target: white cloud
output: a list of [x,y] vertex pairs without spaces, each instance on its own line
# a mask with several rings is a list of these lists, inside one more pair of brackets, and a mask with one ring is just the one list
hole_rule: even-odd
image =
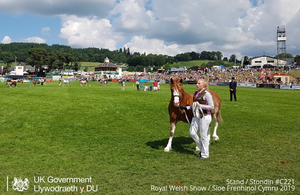
[[85,17],[81,18],[76,16],[68,16],[64,15],[66,16],[61,16],[62,21],[62,25],[60,37],[66,40],[69,45],[76,47],[91,47],[106,48],[111,50],[115,50],[117,42],[124,40],[120,33],[116,33],[111,25],[109,20],[105,19],[99,19],[96,17],[89,18]]
[[86,16],[95,15],[105,17],[110,10],[110,9],[114,7],[116,3],[116,0],[69,0],[28,0],[24,1],[16,0],[0,0],[0,12],[5,13],[7,12],[16,14],[31,13],[40,15],[45,16],[54,16],[64,14],[71,15]]
[[12,43],[11,42],[11,38],[9,36],[5,36],[1,42],[1,43],[6,44]]
[[229,29],[237,27],[238,19],[251,5],[247,0],[233,1],[234,0],[224,1],[198,1],[188,0],[183,4],[181,0],[173,0],[171,4],[165,1],[153,0],[152,3],[154,15],[158,19],[151,25],[155,28],[148,36],[152,38],[153,35],[168,42],[174,42],[180,44],[196,44],[213,41],[214,42],[222,41],[229,33]]
[[166,46],[164,43],[164,41],[156,39],[146,39],[145,37],[141,36],[134,36],[129,43],[125,44],[125,48],[130,48],[130,50],[132,53],[137,52],[149,54],[151,53],[154,54],[160,54],[173,55],[177,53],[178,49],[178,45],[177,44],[169,45],[171,46]]
[[48,27],[43,27],[41,31],[41,33],[45,35],[49,35],[49,31],[52,30]]
[[[24,39],[20,42],[38,43],[46,43],[46,40],[39,37],[31,37],[29,38]],[[8,44],[12,42],[11,38],[9,36],[5,36],[3,40],[2,39],[1,43],[6,44]]]
[[[300,52],[299,28],[300,18],[300,1],[290,0],[258,0],[254,6],[251,0],[216,0],[212,1],[196,0],[174,0],[170,1],[154,0],[66,0],[62,1],[54,0],[29,0],[25,1],[11,0],[1,0],[0,5],[0,12],[23,13],[29,13],[46,16],[61,16],[61,25],[60,36],[68,45],[76,47],[92,47],[107,48],[113,50],[127,45],[131,51],[172,55],[184,52],[197,51],[220,51],[229,58],[231,54],[254,56],[266,54],[273,56],[277,54],[276,33],[277,26],[283,25],[286,29],[287,39],[287,52],[294,55]],[[50,32],[47,28],[41,32]],[[124,40],[130,40],[130,42],[124,44]]]
[[[204,50],[209,51],[221,51],[224,56],[230,57],[231,54],[242,55],[255,56],[264,54],[273,56],[277,54],[276,31],[278,25],[286,25],[286,30],[288,39],[287,44],[287,52],[296,53],[300,48],[295,43],[300,43],[297,37],[299,33],[297,29],[297,22],[300,23],[300,2],[289,0],[285,1],[277,0],[267,0],[258,2],[257,7],[253,6],[250,1],[246,0],[210,1],[198,1],[188,0],[183,4],[181,0],[174,0],[170,3],[165,1],[157,0],[152,0],[151,4],[152,8],[151,13],[151,17],[148,21],[151,29],[137,32],[143,39],[139,40],[143,43],[147,40],[159,40],[162,42],[160,50],[166,52],[163,54],[169,54],[166,49],[171,46],[176,46],[171,53],[179,53],[186,50],[187,47],[191,51],[196,48],[198,53]],[[142,44],[138,44],[137,40],[133,39],[126,45],[133,45],[136,51],[148,49]],[[149,51],[154,51],[150,43]],[[138,34],[131,33],[135,36]]]
[[25,39],[24,38],[23,42],[36,43],[46,43],[46,40],[39,37],[30,37]]
[[134,36],[129,43],[125,44],[125,48],[130,48],[131,53],[137,52],[149,54],[151,53],[154,54],[160,54],[174,56],[180,53],[182,53],[201,50],[201,51],[207,49],[210,45],[210,43],[189,45],[181,45],[175,44],[169,45],[167,46],[164,41],[157,39],[148,39],[142,36]]
[[119,15],[119,17],[115,20],[122,30],[134,31],[141,30],[145,30],[149,29],[150,25],[149,27],[150,22],[151,12],[146,10],[145,7],[145,1],[143,0],[121,0],[119,4],[118,3],[110,13],[112,15]]

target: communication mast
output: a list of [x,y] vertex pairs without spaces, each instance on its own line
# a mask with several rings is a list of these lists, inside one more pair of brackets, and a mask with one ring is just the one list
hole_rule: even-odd
[[281,59],[286,61],[286,32],[284,27],[279,27],[278,25],[277,30],[277,55],[282,54],[282,58]]

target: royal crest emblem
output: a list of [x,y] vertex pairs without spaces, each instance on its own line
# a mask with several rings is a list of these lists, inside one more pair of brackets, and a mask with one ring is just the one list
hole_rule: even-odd
[[27,178],[24,179],[24,181],[21,177],[17,178],[15,177],[13,182],[12,183],[12,187],[14,190],[21,191],[27,190],[29,187],[29,182]]

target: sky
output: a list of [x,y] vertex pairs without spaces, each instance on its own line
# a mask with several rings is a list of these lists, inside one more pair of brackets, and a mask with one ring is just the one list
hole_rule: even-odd
[[290,0],[168,0],[25,0],[0,0],[0,42],[4,44],[15,42],[26,42],[67,45],[73,48],[86,48],[90,47],[103,48],[111,50],[118,50],[122,48],[129,48],[131,53],[137,52],[149,54],[160,54],[172,56],[185,52],[220,51],[224,57],[229,57],[234,53],[239,59],[244,55],[251,57],[266,55],[271,56],[277,56],[277,26],[283,27],[286,31],[286,52],[293,55],[300,54],[300,1]]

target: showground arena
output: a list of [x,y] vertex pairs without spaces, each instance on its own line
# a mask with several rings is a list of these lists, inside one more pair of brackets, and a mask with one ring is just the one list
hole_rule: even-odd
[[[59,86],[57,82],[49,82],[45,85],[37,85],[33,88],[32,83],[18,84],[18,88],[9,88],[4,83],[0,83],[0,118],[1,134],[0,163],[1,167],[0,180],[0,194],[107,194],[258,194],[300,194],[300,163],[299,146],[300,136],[299,103],[300,91],[244,87],[237,87],[237,102],[230,102],[228,86],[211,85],[210,89],[218,93],[221,98],[223,124],[219,124],[218,133],[220,141],[210,145],[210,158],[202,160],[196,157],[195,144],[189,134],[189,124],[178,122],[171,151],[165,154],[164,149],[168,141],[170,128],[168,112],[168,105],[171,97],[169,84],[161,84],[160,91],[137,91],[134,83],[126,83],[125,91],[121,91],[121,85],[110,81],[105,87],[96,82],[88,82],[87,86],[80,86],[79,82],[74,81],[68,86]],[[51,183],[41,178],[91,178],[91,182],[81,183]],[[34,189],[56,189],[57,184],[67,190],[70,185],[79,191],[64,191],[42,192]],[[184,85],[185,92],[192,93],[196,90],[196,85]],[[15,183],[23,184],[22,192],[12,189]],[[39,181],[34,179],[40,177]]]

